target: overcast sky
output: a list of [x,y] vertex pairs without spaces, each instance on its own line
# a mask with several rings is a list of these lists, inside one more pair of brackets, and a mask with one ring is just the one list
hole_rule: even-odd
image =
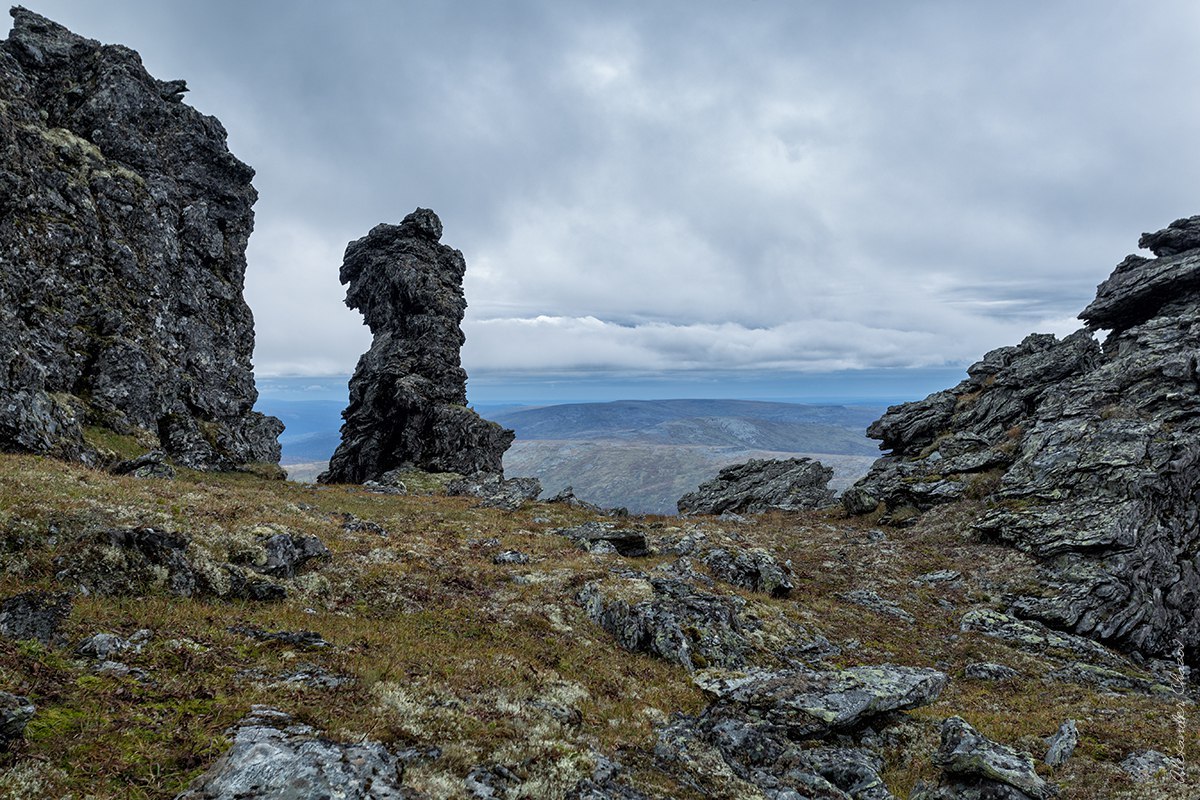
[[246,290],[256,321],[258,375],[347,375],[370,340],[358,314],[344,307],[337,275],[344,246],[380,222],[397,222],[417,206],[433,207],[445,223],[444,242],[463,250],[468,266],[465,364],[473,376],[559,372],[816,371],[965,364],[1032,331],[1069,332],[1095,287],[1136,244],[1138,234],[1200,211],[1200,102],[1200,3],[1181,2],[563,2],[385,2],[26,0],[29,7],[89,37],[132,46],[157,78],[188,80],[188,103],[223,120],[233,152],[257,170],[256,231],[251,240]]

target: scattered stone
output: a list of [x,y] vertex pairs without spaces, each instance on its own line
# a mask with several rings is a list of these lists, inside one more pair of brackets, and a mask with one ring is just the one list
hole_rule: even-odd
[[873,611],[900,619],[911,624],[916,622],[916,618],[895,602],[882,597],[872,590],[864,589],[857,589],[846,592],[836,593],[837,597]]
[[54,455],[99,464],[116,456],[85,437],[84,426],[95,426],[163,450],[182,466],[221,470],[250,462],[279,462],[281,422],[252,410],[257,396],[251,366],[254,341],[252,313],[242,297],[246,247],[253,223],[253,170],[229,153],[222,124],[179,101],[178,82],[161,82],[147,73],[136,51],[87,39],[18,6],[12,30],[0,51],[0,311],[0,449]]
[[833,470],[810,458],[782,460],[755,460],[721,469],[716,478],[703,484],[694,492],[685,495],[679,499],[677,506],[680,514],[705,514],[718,515],[727,511],[738,513],[758,513],[770,510],[792,511],[822,507],[831,504],[834,494],[826,487],[833,474]]
[[647,796],[629,786],[619,779],[620,767],[617,763],[597,753],[596,764],[592,776],[581,781],[570,791],[566,794],[566,800],[648,800]]
[[72,606],[72,596],[68,593],[50,593],[35,590],[9,597],[0,603],[0,636],[15,640],[36,640],[47,646],[53,643],[62,622],[69,616]]
[[970,679],[979,680],[998,681],[1011,680],[1020,677],[1020,672],[1006,665],[984,662],[967,664],[964,670],[964,676]]
[[[251,680],[269,687],[292,687],[301,686],[314,689],[334,689],[353,684],[354,678],[329,672],[318,665],[304,663],[298,664],[296,670],[273,676],[258,670],[246,670],[237,674],[239,678]],[[397,757],[403,758],[403,754],[397,754]]]
[[962,718],[955,716],[944,720],[941,731],[941,744],[932,761],[945,772],[937,789],[924,789],[912,794],[912,800],[958,800],[963,797],[972,800],[1047,800],[1057,792],[1036,773],[1032,757],[984,737]]
[[962,576],[960,571],[947,569],[923,574],[913,579],[913,584],[926,585],[960,582]]
[[841,494],[840,501],[845,511],[852,516],[859,516],[869,514],[877,510],[879,503],[878,499],[868,491],[860,487],[850,487]]
[[75,652],[82,657],[105,662],[115,655],[129,651],[140,654],[144,644],[153,635],[149,629],[141,629],[128,639],[107,633],[97,633],[81,642]]
[[441,243],[442,223],[433,211],[419,208],[397,225],[379,224],[365,237],[348,245],[339,278],[348,287],[346,305],[361,311],[374,336],[370,350],[361,358],[350,381],[350,402],[343,414],[342,440],[319,481],[323,483],[362,483],[399,468],[473,475],[480,472],[503,475],[502,456],[515,434],[481,418],[467,406],[465,371],[461,368],[460,351],[464,338],[460,326],[466,306],[462,286],[466,266],[462,253]]
[[36,707],[27,698],[0,690],[0,752],[7,750],[14,741],[21,738],[27,724],[33,717],[36,712]]
[[1145,783],[1153,780],[1164,774],[1173,774],[1183,769],[1183,763],[1178,759],[1155,750],[1146,750],[1128,755],[1120,764],[1120,768],[1125,772],[1137,783]]
[[149,679],[149,674],[144,670],[137,668],[131,667],[122,662],[111,660],[102,660],[94,665],[92,669],[95,674],[107,675],[117,677],[129,677],[139,681],[145,681]]
[[541,492],[540,482],[535,478],[518,478],[506,479],[500,474],[486,474],[480,473],[468,478],[463,478],[450,482],[447,487],[447,493],[453,496],[470,496],[482,499],[484,507],[515,511],[528,502],[535,500]]
[[508,789],[517,787],[521,782],[519,777],[505,766],[498,765],[478,766],[470,770],[464,782],[470,797],[480,800],[490,800],[508,797]]
[[260,641],[276,642],[306,649],[321,649],[331,646],[319,633],[304,630],[298,631],[280,631],[270,632],[256,626],[244,625],[230,626],[229,631]]
[[344,514],[344,521],[341,526],[344,531],[352,533],[369,533],[384,537],[389,535],[388,531],[381,525],[375,522],[360,519],[351,514]]
[[176,475],[175,471],[167,462],[167,457],[165,452],[161,450],[154,450],[132,459],[119,462],[111,468],[111,472],[118,475],[131,475],[137,478],[173,479]]
[[1073,754],[1078,743],[1079,737],[1076,721],[1068,718],[1060,727],[1056,733],[1045,739],[1048,749],[1043,762],[1052,767],[1060,766],[1070,759]]
[[614,523],[603,522],[589,522],[575,527],[557,529],[552,532],[569,538],[582,548],[592,553],[613,553],[628,557],[641,557],[650,555],[650,548],[644,532],[633,528],[617,528]]
[[765,593],[775,597],[787,597],[794,588],[790,579],[791,571],[788,564],[779,564],[769,552],[761,548],[747,549],[728,547],[709,550],[702,558],[717,579],[748,590]]
[[494,556],[492,560],[494,564],[500,565],[509,564],[529,564],[530,558],[527,554],[513,550],[504,550]]
[[405,765],[381,743],[370,741],[347,744],[330,741],[310,726],[297,723],[286,713],[263,706],[254,706],[250,714],[231,731],[234,746],[178,796],[177,800],[235,800],[252,797],[267,797],[285,800],[324,797],[346,800],[399,800],[418,796],[401,785]]

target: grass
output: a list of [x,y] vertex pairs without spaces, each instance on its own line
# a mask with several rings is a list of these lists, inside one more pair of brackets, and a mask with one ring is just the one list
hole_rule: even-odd
[[[78,598],[61,632],[70,645],[100,630],[127,636],[142,628],[153,632],[140,653],[119,656],[150,679],[96,673],[69,648],[0,640],[0,688],[29,696],[39,708],[23,742],[0,759],[0,797],[172,798],[228,746],[223,733],[257,703],[272,704],[340,740],[376,739],[393,746],[439,746],[443,757],[411,766],[405,781],[433,796],[460,796],[465,772],[479,764],[504,763],[522,776],[527,796],[559,797],[591,770],[594,751],[619,758],[640,788],[662,798],[701,796],[658,768],[653,757],[657,726],[675,712],[697,714],[707,702],[682,667],[622,650],[582,613],[573,597],[585,583],[606,577],[619,559],[589,555],[551,530],[589,520],[587,511],[536,504],[511,514],[481,508],[474,499],[438,495],[376,495],[355,487],[320,487],[275,481],[250,473],[181,472],[175,481],[139,480],[36,457],[0,455],[0,598],[32,588],[56,589],[57,559],[83,531],[143,525],[186,534],[220,556],[251,548],[265,530],[318,535],[333,557],[304,570],[278,605],[170,597]],[[642,522],[659,548],[702,530],[710,542],[764,547],[791,563],[796,590],[782,600],[721,586],[716,590],[740,595],[762,626],[754,641],[766,662],[798,629],[825,636],[840,650],[829,658],[836,665],[888,662],[940,668],[953,678],[940,699],[894,725],[885,780],[898,797],[937,774],[930,761],[941,719],[959,713],[988,736],[1041,756],[1045,738],[1066,718],[1077,719],[1082,739],[1077,756],[1051,777],[1065,800],[1107,798],[1133,787],[1115,765],[1134,749],[1175,750],[1174,698],[1098,692],[1094,687],[1043,680],[1059,663],[1053,654],[1023,652],[958,627],[966,608],[998,602],[1009,588],[1032,580],[1035,564],[1027,555],[975,539],[968,526],[978,502],[929,511],[915,526],[873,534],[870,522],[829,512],[802,515],[766,514],[747,526],[652,517]],[[240,625],[317,632],[332,645],[319,651],[257,641],[230,629]],[[913,626],[838,599],[836,594],[869,587],[918,617]],[[1017,668],[1020,678],[997,683],[962,678],[967,663],[992,660]],[[350,679],[338,688],[312,688],[280,680],[303,665]],[[950,584],[913,584],[913,577],[944,568],[959,570],[964,580]],[[502,548],[528,553],[527,565],[495,565],[491,559]],[[632,565],[645,570],[673,558],[662,554]],[[1186,736],[1188,760],[1200,759],[1194,733]],[[1127,674],[1148,677],[1132,662]]]

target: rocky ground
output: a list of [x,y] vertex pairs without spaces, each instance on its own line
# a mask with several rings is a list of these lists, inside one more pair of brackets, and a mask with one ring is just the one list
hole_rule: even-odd
[[513,512],[486,508],[477,497],[444,495],[445,477],[408,475],[404,489],[298,485],[249,475],[178,471],[174,479],[115,474],[39,457],[4,455],[0,465],[0,734],[10,742],[0,761],[0,797],[233,797],[284,773],[307,786],[356,786],[349,797],[824,798],[1046,797],[1085,798],[1190,796],[1172,779],[1173,764],[1145,751],[1197,758],[1192,692],[1171,660],[1137,663],[1096,643],[1005,616],[1005,600],[1037,579],[1030,555],[982,541],[966,523],[980,511],[970,499],[933,509],[910,528],[889,528],[833,510],[725,518],[608,518],[569,504],[526,503]]

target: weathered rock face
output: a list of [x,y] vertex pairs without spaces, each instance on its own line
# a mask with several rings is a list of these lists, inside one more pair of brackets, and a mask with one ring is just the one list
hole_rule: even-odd
[[466,374],[460,364],[460,349],[465,339],[460,327],[466,306],[462,288],[465,264],[462,252],[440,243],[443,225],[431,209],[417,209],[398,225],[381,224],[348,246],[340,273],[341,282],[348,285],[346,305],[361,311],[374,337],[370,350],[361,357],[350,383],[350,404],[343,414],[342,441],[330,461],[329,470],[318,479],[324,482],[356,483],[376,479],[386,471],[400,467],[468,475],[480,472],[503,474],[501,458],[515,435],[466,408]]
[[832,503],[834,494],[826,487],[833,474],[833,470],[808,458],[782,460],[753,460],[721,469],[716,478],[701,485],[697,490],[680,498],[677,504],[680,513],[707,514],[719,514],[725,512],[742,512],[755,513],[770,510],[796,510],[821,507]]
[[25,9],[14,8],[14,30],[0,46],[0,449],[50,454],[88,461],[98,460],[98,450],[85,441],[84,426],[99,426],[161,447],[178,462],[196,468],[223,468],[254,461],[278,462],[280,421],[251,411],[257,396],[252,375],[253,321],[242,295],[246,243],[253,225],[253,170],[229,153],[222,124],[181,102],[184,81],[158,81],[146,72],[136,51],[85,39]]
[[1167,655],[1181,642],[1193,663],[1200,654],[1200,380],[1200,218],[1192,217],[1141,239],[1159,258],[1127,257],[1098,289],[1096,300],[1080,315],[1090,329],[1109,329],[1102,347],[1085,328],[1061,340],[1034,334],[1017,346],[994,350],[968,369],[968,378],[952,389],[891,409],[867,431],[890,451],[857,486],[848,511],[881,510],[887,520],[901,521],[937,504],[967,497],[984,499],[984,510],[974,523],[977,530],[1033,554],[1042,561],[1043,590],[1014,600],[1013,613],[1144,653]]

